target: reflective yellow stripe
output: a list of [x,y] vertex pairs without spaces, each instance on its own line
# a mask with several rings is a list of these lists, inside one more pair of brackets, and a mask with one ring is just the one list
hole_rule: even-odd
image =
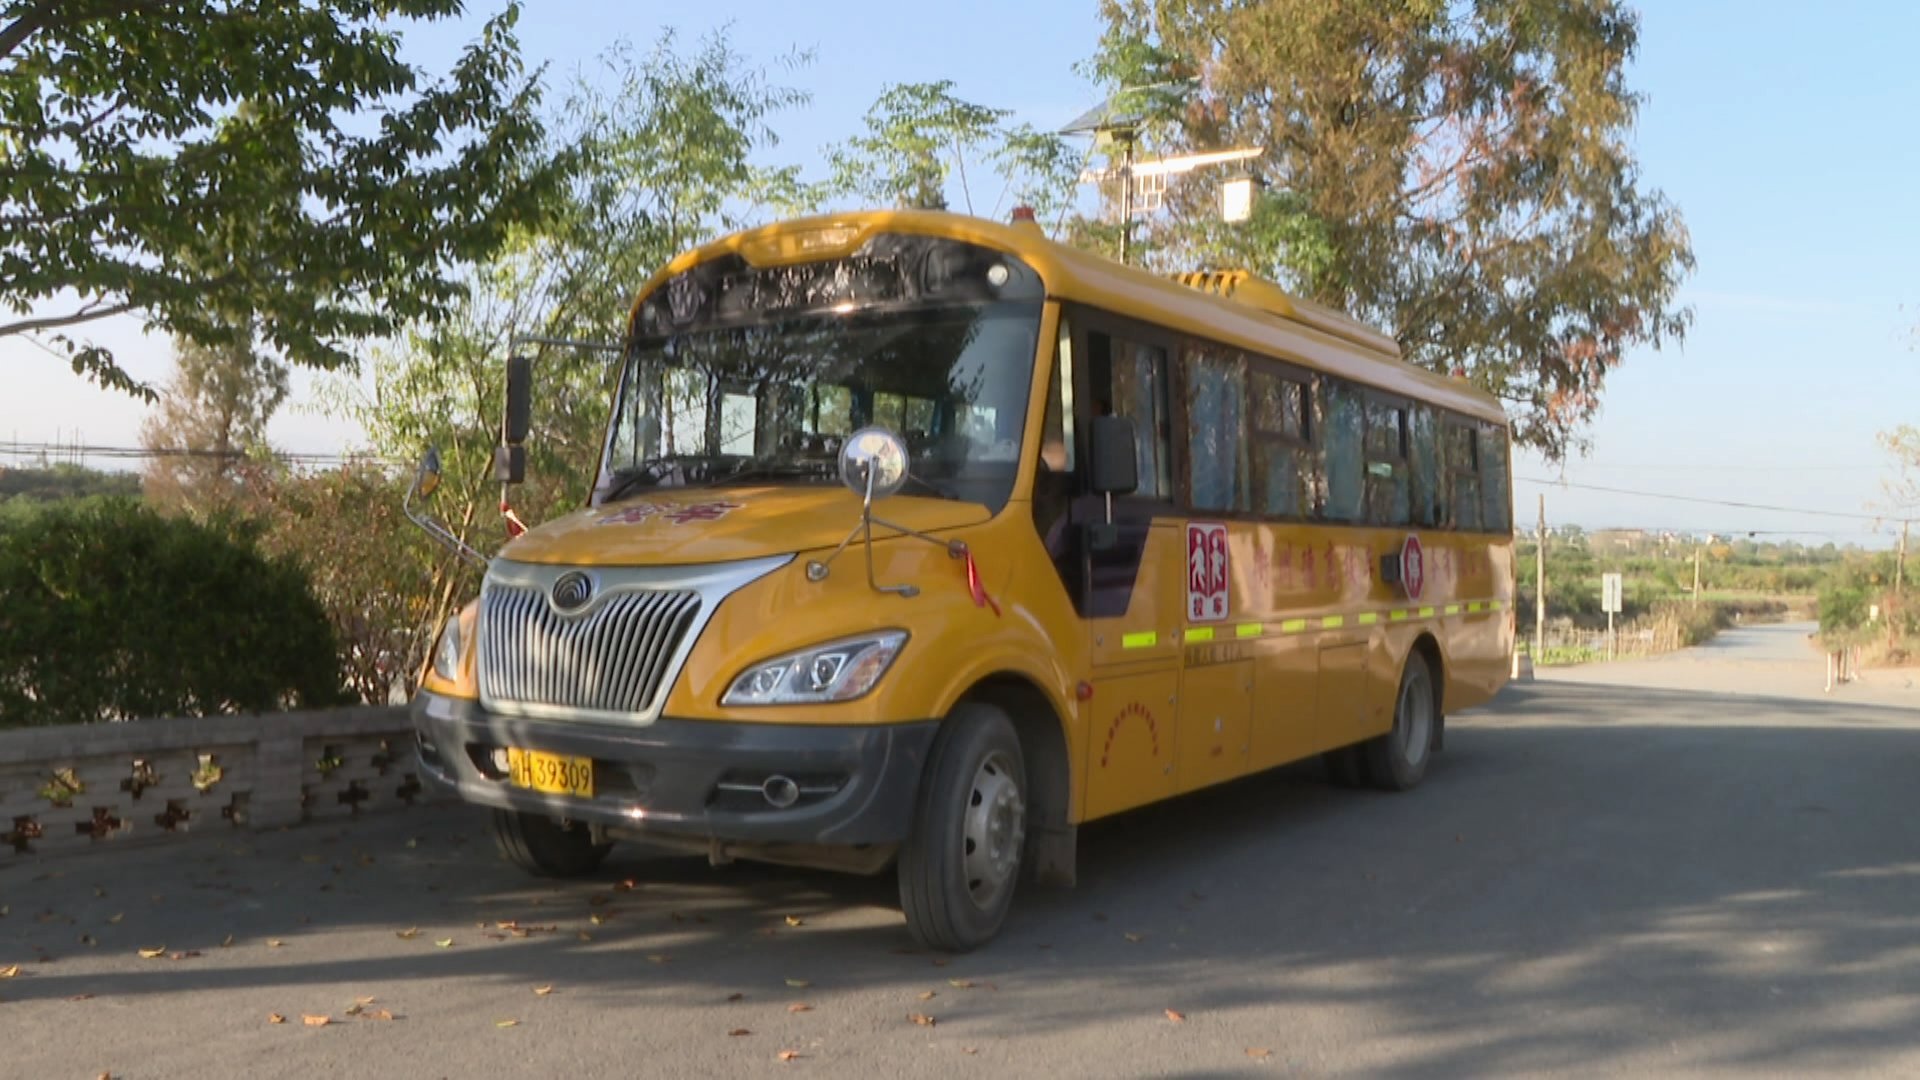
[[1300,618],[1282,620],[1280,625],[1282,633],[1298,633],[1304,631],[1307,626],[1307,620]]
[[1504,602],[1500,600],[1493,600],[1488,603],[1489,610],[1499,610],[1504,606]]
[[1321,623],[1322,628],[1328,629],[1339,628],[1343,627],[1345,621],[1343,616],[1337,615],[1330,615],[1322,618]]
[[1378,613],[1366,612],[1360,613],[1357,617],[1357,621],[1359,625],[1374,625],[1378,620]]
[[1445,615],[1458,615],[1462,610],[1460,604],[1450,604],[1445,606],[1444,611]]
[[1214,636],[1213,628],[1209,627],[1187,628],[1184,633],[1185,641],[1189,643],[1212,641]]
[[1408,616],[1408,612],[1404,610],[1395,610],[1390,612],[1389,617],[1392,622],[1404,621]]
[[1263,626],[1259,623],[1244,623],[1238,625],[1236,629],[1237,636],[1241,638],[1248,638],[1259,637],[1263,632]]
[[1482,602],[1470,602],[1467,606],[1468,613],[1478,613],[1482,610],[1483,606]]
[[1124,634],[1122,640],[1122,649],[1132,649],[1152,647],[1157,645],[1158,637],[1157,632],[1148,631]]
[[1422,618],[1432,618],[1435,614],[1435,608],[1431,607],[1423,607],[1419,609],[1419,616]]

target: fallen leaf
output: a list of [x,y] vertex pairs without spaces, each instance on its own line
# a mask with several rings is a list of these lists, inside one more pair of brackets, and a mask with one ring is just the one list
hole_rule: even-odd
[[326,1015],[322,1015],[302,1014],[303,1025],[315,1027],[326,1026],[332,1023],[330,1016]]
[[14,964],[0,969],[0,979],[10,979],[16,977],[19,973],[19,964]]
[[384,1022],[395,1020],[394,1014],[384,1008],[365,1013],[366,1019]]
[[671,957],[664,954],[651,954],[646,957],[649,962],[659,965],[667,964],[671,962]]
[[1140,933],[1128,932],[1123,934],[1124,939],[1131,943],[1139,943],[1145,940],[1145,935]]
[[442,948],[451,948],[454,944],[454,939],[450,938],[443,938],[435,941],[435,946]]
[[397,937],[403,940],[411,940],[417,937],[421,931],[416,927],[404,930],[395,932]]
[[804,925],[804,919],[799,916],[790,915],[785,917],[786,924],[791,927],[799,927]]
[[155,959],[166,955],[166,948],[164,946],[156,948],[143,948],[138,950],[139,957],[146,959]]
[[962,1053],[970,1055],[975,1055],[979,1052],[977,1047],[962,1047],[961,1049]]
[[220,947],[224,948],[231,947],[235,941],[235,936],[232,934],[227,934],[220,944]]
[[786,1062],[790,1062],[798,1059],[802,1056],[799,1051],[790,1049],[780,1051],[777,1056],[779,1061]]
[[347,1007],[343,1013],[348,1016],[358,1016],[364,1011],[364,1007],[356,1003]]
[[405,848],[413,849],[418,847],[419,842],[417,838],[409,838],[405,843]]
[[810,981],[803,979],[787,978],[784,983],[791,988],[806,988],[810,986]]
[[1173,1009],[1169,1008],[1165,1010],[1165,1015],[1170,1022],[1177,1023],[1184,1023],[1186,1019],[1185,1014]]
[[360,997],[355,999],[355,1003],[361,1006],[366,1006],[374,1004],[378,999],[373,996]]
[[547,996],[552,994],[553,990],[553,985],[543,985],[534,988],[533,993],[537,996]]
[[113,925],[118,925],[124,918],[124,913],[118,913],[109,917],[107,921]]
[[604,925],[605,919],[600,913],[595,913],[590,916],[590,922],[594,925]]
[[503,1019],[495,1022],[497,1028],[510,1028],[520,1025],[519,1019]]
[[789,1013],[800,1013],[812,1011],[813,1007],[809,1004],[804,1002],[795,1002],[788,1006]]
[[578,940],[585,942],[590,942],[593,940],[593,936],[587,931],[579,931],[577,934]]
[[276,1013],[270,1013],[267,1019],[269,1024],[277,1025],[286,1023],[286,1016]]
[[752,1035],[751,1029],[741,1028],[735,1028],[728,1032],[728,1037],[740,1037]]
[[730,1003],[740,1002],[745,999],[745,994],[741,992],[735,992],[727,996],[726,1001]]
[[95,996],[89,992],[69,996],[66,1000],[70,1002],[77,1002],[86,1001],[91,999]]
[[104,889],[96,886],[93,890],[95,898],[103,898],[107,895]]
[[1253,1059],[1258,1060],[1264,1059],[1270,1057],[1272,1053],[1271,1049],[1265,1048],[1248,1047],[1245,1051],[1246,1056]]
[[184,951],[176,951],[169,954],[168,959],[175,961],[196,958],[202,955],[198,950],[188,950]]
[[935,1017],[926,1014],[918,1013],[910,1013],[907,1018],[915,1024],[921,1026],[934,1027],[937,1022]]
[[970,989],[975,985],[971,980],[960,978],[953,978],[948,980],[949,985],[961,989]]
[[637,879],[631,878],[621,880],[616,887],[622,891],[632,891],[639,887]]
[[83,934],[78,937],[78,943],[90,947],[98,945],[97,939],[89,935]]
[[923,1001],[930,1000],[937,996],[936,991],[925,991],[918,995],[918,999]]
[[269,939],[266,944],[271,948],[279,948],[284,946],[284,941],[277,939]]

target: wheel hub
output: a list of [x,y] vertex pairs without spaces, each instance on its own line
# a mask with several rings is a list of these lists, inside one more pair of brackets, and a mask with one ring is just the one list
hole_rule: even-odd
[[964,824],[964,868],[968,892],[979,907],[989,907],[1010,884],[1018,866],[1024,843],[1024,803],[1019,783],[1007,761],[996,753],[982,762],[970,786]]

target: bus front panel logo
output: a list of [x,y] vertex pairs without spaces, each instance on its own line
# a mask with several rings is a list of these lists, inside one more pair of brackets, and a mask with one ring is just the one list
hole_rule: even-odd
[[1187,528],[1187,548],[1188,586],[1187,617],[1191,622],[1212,622],[1226,619],[1229,611],[1229,559],[1226,524],[1190,522]]

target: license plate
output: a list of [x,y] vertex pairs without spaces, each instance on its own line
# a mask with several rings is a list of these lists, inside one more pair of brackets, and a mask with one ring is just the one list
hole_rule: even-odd
[[538,792],[591,798],[594,792],[592,759],[508,748],[509,780],[513,785]]

